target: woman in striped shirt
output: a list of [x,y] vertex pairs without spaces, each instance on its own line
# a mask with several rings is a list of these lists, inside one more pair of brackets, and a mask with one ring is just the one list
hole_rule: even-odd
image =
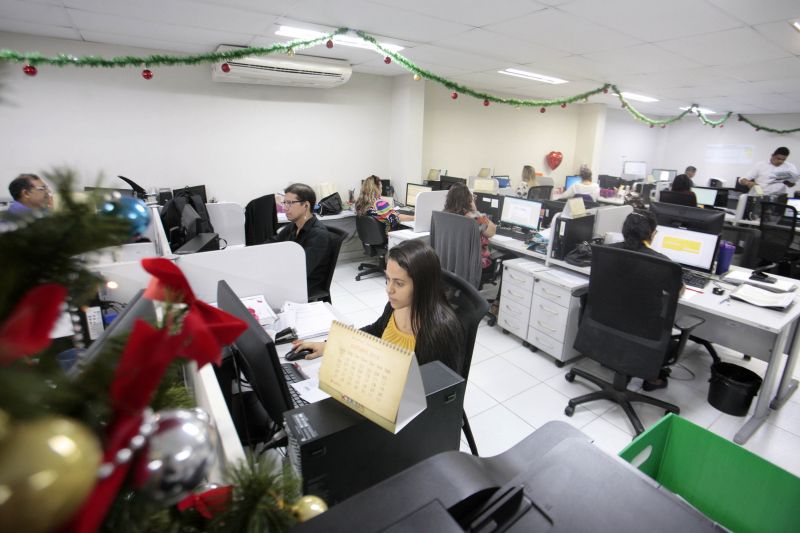
[[392,231],[399,228],[401,221],[405,221],[414,220],[414,216],[397,213],[397,211],[385,200],[381,196],[381,181],[379,177],[371,175],[362,182],[361,190],[358,198],[355,204],[355,210],[357,215],[368,215],[382,222],[386,225],[386,231]]

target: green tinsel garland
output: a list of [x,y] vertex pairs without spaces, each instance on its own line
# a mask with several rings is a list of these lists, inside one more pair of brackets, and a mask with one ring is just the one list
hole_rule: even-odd
[[[626,100],[614,84],[607,83],[596,89],[564,98],[539,100],[531,99],[504,98],[463,85],[422,68],[400,54],[384,48],[373,36],[363,31],[341,27],[330,33],[311,39],[299,39],[266,47],[249,47],[228,51],[179,56],[157,54],[143,57],[133,56],[122,56],[109,59],[98,56],[87,56],[77,57],[64,53],[49,58],[37,52],[24,53],[6,49],[0,50],[0,61],[23,63],[33,66],[44,64],[57,66],[100,67],[105,68],[170,66],[222,62],[251,56],[268,55],[276,53],[289,53],[321,44],[340,34],[354,33],[364,41],[371,44],[377,52],[394,61],[413,74],[439,84],[457,93],[480,99],[487,105],[491,102],[519,107],[539,107],[543,113],[546,107],[557,106],[566,107],[566,105],[587,100],[592,96],[613,90],[620,100],[622,107],[636,119],[652,127],[657,126],[665,127],[669,124],[679,121],[696,108],[696,103],[680,114],[662,119],[653,119],[640,112]],[[728,112],[719,120],[709,119],[705,114],[696,111],[701,124],[713,127],[722,126],[734,113]],[[739,119],[757,129],[780,134],[797,133],[800,128],[779,130],[757,124],[739,114]]]

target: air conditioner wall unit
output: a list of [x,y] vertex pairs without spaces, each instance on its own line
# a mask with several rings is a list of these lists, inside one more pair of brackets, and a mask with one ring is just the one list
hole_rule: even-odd
[[[212,65],[212,81],[221,82],[323,88],[335,87],[346,83],[352,75],[352,69],[348,61],[300,55],[273,54],[264,56],[250,56]],[[221,45],[216,51],[221,52],[239,49],[240,47]],[[222,64],[227,64],[229,68],[228,73],[222,70]]]

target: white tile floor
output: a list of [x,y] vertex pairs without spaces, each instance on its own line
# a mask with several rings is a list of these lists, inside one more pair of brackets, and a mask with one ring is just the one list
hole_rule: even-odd
[[[484,321],[478,331],[465,402],[465,407],[481,456],[490,456],[502,453],[549,420],[560,420],[570,423],[592,437],[598,446],[609,453],[616,454],[630,442],[635,432],[621,408],[608,401],[593,402],[576,408],[572,418],[563,414],[568,399],[596,389],[577,378],[573,384],[563,379],[568,367],[557,368],[552,359],[523,347],[519,339],[487,325]],[[730,440],[746,419],[723,414],[707,403],[710,358],[705,350],[689,342],[680,368],[675,366],[668,388],[649,394],[681,406],[681,416]],[[795,394],[778,413],[774,412],[744,447],[800,477],[800,394]],[[358,328],[371,323],[379,316],[386,303],[383,278],[370,278],[355,282],[358,262],[344,262],[337,266],[331,289],[333,305]],[[754,360],[745,363],[740,354],[718,347],[718,352],[723,359],[746,366],[763,376],[765,363]],[[663,413],[660,409],[642,404],[634,405],[645,427],[651,426]],[[584,358],[574,365],[607,379],[612,373],[593,361]],[[634,380],[632,386],[640,386],[642,381]],[[462,442],[462,450],[468,451],[466,444]]]

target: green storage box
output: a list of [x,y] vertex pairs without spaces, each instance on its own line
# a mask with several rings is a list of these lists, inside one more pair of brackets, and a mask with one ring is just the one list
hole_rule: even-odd
[[800,479],[734,443],[673,414],[669,414],[630,443],[619,455],[666,488],[682,497],[708,517],[735,532],[779,532],[800,531]]

